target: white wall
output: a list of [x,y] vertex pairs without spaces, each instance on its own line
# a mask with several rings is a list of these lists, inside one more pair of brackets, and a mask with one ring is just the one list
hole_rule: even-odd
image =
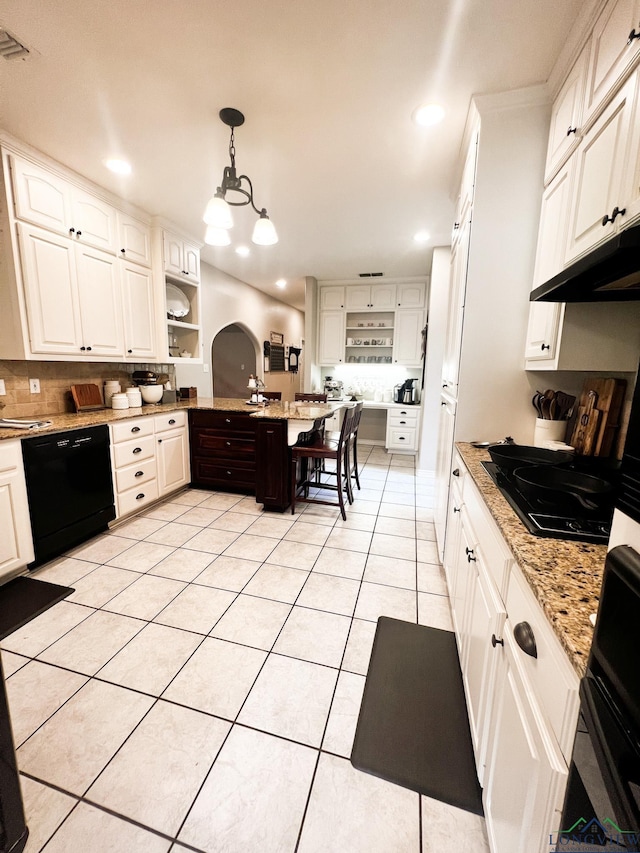
[[451,252],[449,246],[434,248],[430,282],[430,291],[428,313],[428,326],[426,356],[425,381],[422,397],[422,424],[417,467],[421,470],[435,471],[440,408],[441,377],[447,325],[448,305],[450,282],[450,266]]
[[[199,397],[212,397],[211,370],[211,346],[214,338],[220,330],[231,324],[239,324],[255,339],[260,373],[262,378],[262,341],[269,340],[271,331],[283,333],[285,345],[299,346],[304,336],[304,313],[289,306],[207,264],[201,263],[203,365],[176,363],[176,381],[178,387],[197,386]],[[300,390],[302,382],[301,374],[269,373],[264,376],[268,390],[281,391],[283,399],[293,400],[295,391]]]

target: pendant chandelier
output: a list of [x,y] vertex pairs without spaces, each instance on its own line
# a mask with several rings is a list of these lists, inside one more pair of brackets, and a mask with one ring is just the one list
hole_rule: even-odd
[[259,245],[272,245],[278,242],[278,237],[274,226],[268,216],[265,208],[258,209],[253,198],[253,189],[251,181],[247,175],[237,175],[235,161],[234,129],[243,125],[245,118],[241,112],[232,108],[225,108],[219,111],[219,118],[231,128],[229,148],[230,165],[225,167],[222,181],[215,194],[208,203],[204,213],[203,219],[207,226],[205,242],[215,246],[223,246],[231,244],[229,230],[234,225],[230,206],[242,206],[250,204],[258,217],[253,230],[252,241]]

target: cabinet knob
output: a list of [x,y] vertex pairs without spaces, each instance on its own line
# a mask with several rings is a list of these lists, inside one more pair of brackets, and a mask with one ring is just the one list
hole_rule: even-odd
[[124,254],[125,252],[125,248],[123,248],[119,251]]
[[143,476],[144,471],[137,471],[134,476],[137,477]]
[[132,349],[128,349],[127,352],[128,354],[132,354]]
[[496,638],[495,634],[492,634],[491,638],[491,642],[494,649],[497,645],[505,646],[504,645],[504,641],[505,640]]
[[453,509],[454,515],[455,513],[459,513],[461,512],[461,508],[455,507],[454,505]]
[[230,441],[226,441],[226,445],[229,446],[231,446],[231,442]]
[[613,210],[610,217],[605,215],[602,220],[602,226],[606,226],[608,222],[614,223],[617,216],[626,214],[626,208],[621,209],[616,206]]
[[537,648],[533,630],[528,622],[524,621],[517,624],[514,628],[514,638],[519,646],[524,652],[532,657],[537,659]]
[[453,228],[454,230],[458,230],[460,227],[460,222],[454,222]]
[[138,493],[140,494],[136,495],[136,500],[139,500],[144,498],[145,496],[145,494],[143,493]]
[[460,472],[459,468],[457,468],[452,471],[452,475],[456,477],[458,477],[460,476]]
[[76,232],[76,236],[80,237],[82,235],[82,231],[80,230],[79,230]]
[[228,476],[231,476],[231,471],[227,470],[227,472],[226,472]]
[[162,443],[163,440],[162,439],[158,439],[158,443]]
[[468,563],[475,562],[477,558],[476,558],[474,554],[474,550],[467,547],[465,547],[465,552],[467,556]]
[[75,228],[71,227],[70,229],[69,227],[69,233],[71,234],[75,233]]
[[226,418],[225,421],[227,423],[231,423],[231,420],[228,418]]
[[548,350],[550,350],[550,345],[548,344],[542,344],[541,347],[541,351]]
[[627,42],[627,45],[630,45],[636,39],[640,38],[640,31],[636,32],[635,28],[630,31]]
[[86,347],[85,346],[81,346],[80,349],[82,351],[86,351]]
[[570,126],[567,130],[566,135],[568,136],[577,132],[577,127],[575,126]]
[[168,422],[170,426],[171,425],[175,424],[175,419],[172,418],[171,420],[170,418]]

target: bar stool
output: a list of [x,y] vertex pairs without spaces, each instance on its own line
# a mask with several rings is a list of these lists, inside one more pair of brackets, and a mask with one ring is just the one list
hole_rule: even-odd
[[359,425],[363,408],[363,402],[358,402],[354,409],[350,431],[345,447],[345,469],[347,478],[349,498],[349,502],[353,504],[353,493],[351,480],[355,479],[358,490],[361,489],[359,478],[358,460],[357,453],[357,437]]
[[[349,497],[350,484],[345,462],[349,463],[345,456],[345,447],[351,432],[355,406],[349,406],[345,412],[338,442],[326,443],[319,434],[314,441],[307,445],[294,445],[291,449],[292,460],[291,489],[291,513],[294,514],[296,501],[336,506],[335,502],[316,497],[309,497],[309,487],[337,490],[338,504],[343,520],[347,520],[343,492]],[[327,460],[335,461],[336,471],[322,471],[317,463]],[[297,459],[301,460],[302,481],[297,482]],[[336,483],[324,483],[321,479],[322,475],[336,477]],[[313,460],[311,479],[308,478],[308,460]],[[298,490],[303,490],[304,497],[297,496]]]

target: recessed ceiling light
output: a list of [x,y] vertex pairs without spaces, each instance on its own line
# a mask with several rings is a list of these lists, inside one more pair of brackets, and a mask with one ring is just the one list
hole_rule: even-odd
[[250,254],[250,250],[247,246],[241,245],[235,249],[235,250],[238,255],[242,257],[248,257]]
[[276,281],[276,285],[279,289],[283,289],[285,288],[287,283],[285,279],[280,279]]
[[413,238],[415,242],[421,244],[425,243],[429,241],[431,235],[425,230],[421,230],[415,234]]
[[430,104],[426,105],[422,105],[415,110],[412,117],[415,123],[421,126],[431,126],[437,124],[444,118],[445,113],[444,108],[437,104]]
[[105,161],[106,168],[113,172],[120,175],[130,175],[132,171],[131,164],[121,159],[109,159]]

